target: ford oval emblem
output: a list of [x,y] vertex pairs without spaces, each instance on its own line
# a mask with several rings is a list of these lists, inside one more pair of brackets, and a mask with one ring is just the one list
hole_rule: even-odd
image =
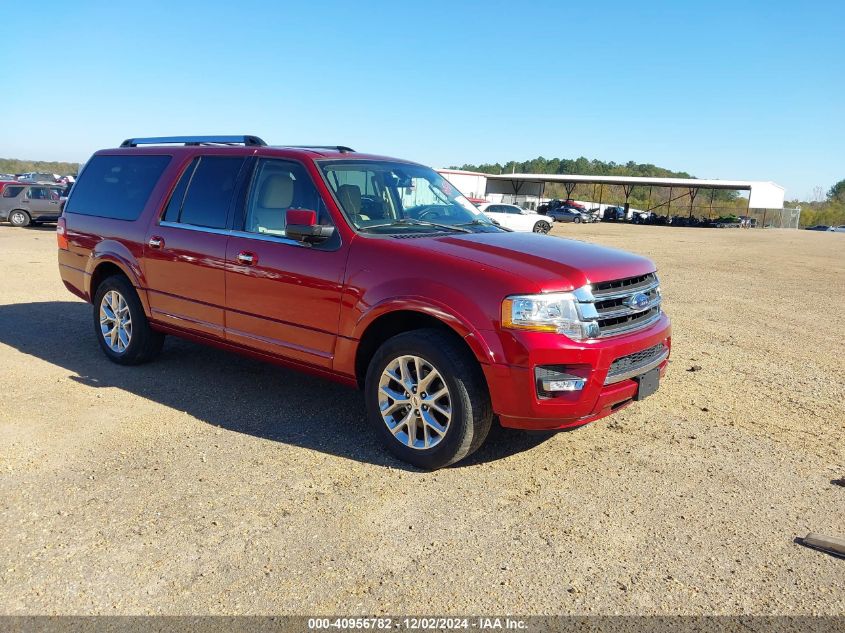
[[641,310],[648,306],[650,302],[648,295],[644,293],[638,293],[629,298],[627,303],[628,307],[634,310]]

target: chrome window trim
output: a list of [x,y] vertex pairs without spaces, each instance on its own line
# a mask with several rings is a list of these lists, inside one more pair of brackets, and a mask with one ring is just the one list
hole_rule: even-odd
[[290,245],[299,247],[306,246],[306,244],[284,236],[279,236],[228,229],[219,229],[211,227],[204,227],[196,225],[163,221],[159,222],[158,226],[170,228],[177,228],[199,232],[258,240]]
[[229,231],[230,236],[282,244],[290,245],[300,247],[305,246],[305,244],[296,240],[294,240],[285,236],[280,236],[262,233],[258,233],[236,230]]
[[199,232],[223,235],[228,235],[232,232],[228,229],[220,229],[212,227],[207,227],[177,222],[161,221],[158,226],[170,228],[177,228]]

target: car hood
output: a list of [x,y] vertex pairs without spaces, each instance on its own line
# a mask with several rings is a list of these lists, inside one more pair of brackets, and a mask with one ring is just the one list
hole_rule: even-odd
[[462,259],[511,273],[539,291],[567,291],[587,284],[642,275],[655,271],[655,265],[647,258],[623,251],[575,240],[530,233],[507,232],[503,233],[480,233],[446,236],[434,239],[407,240],[411,243],[430,252]]

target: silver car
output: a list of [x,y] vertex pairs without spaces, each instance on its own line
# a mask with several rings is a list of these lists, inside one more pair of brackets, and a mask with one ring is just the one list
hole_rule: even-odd
[[7,221],[14,226],[21,227],[42,222],[56,222],[61,212],[60,198],[62,193],[62,187],[45,185],[19,183],[21,184],[9,184],[4,187],[0,199],[0,221]]

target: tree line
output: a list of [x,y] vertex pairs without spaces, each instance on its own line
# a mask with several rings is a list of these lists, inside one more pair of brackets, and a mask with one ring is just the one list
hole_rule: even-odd
[[54,174],[76,176],[80,168],[80,163],[49,161],[36,161],[4,158],[0,158],[0,173],[9,174],[18,174],[32,172],[38,172]]
[[[675,178],[695,178],[687,172],[675,171],[648,163],[638,163],[631,161],[624,163],[609,162],[581,157],[574,159],[557,158],[547,159],[541,156],[527,161],[509,161],[503,164],[498,163],[468,164],[449,168],[493,174],[522,173],[553,174],[562,175],[566,174]],[[669,189],[635,186],[628,200],[631,205],[638,208],[660,205],[656,210],[667,207],[671,210],[677,203],[679,214],[685,205],[689,206],[689,199],[679,200],[683,197],[677,189],[672,195],[672,207],[668,205],[670,194]],[[702,192],[692,203],[696,210],[703,204],[709,208],[712,201],[714,208],[740,208],[737,202],[740,197],[737,192],[720,190]],[[601,190],[603,203],[625,203],[622,186],[605,185]],[[546,197],[562,197],[566,193],[562,184],[548,183],[545,189]],[[592,196],[594,186],[580,184],[573,192],[573,197],[579,198],[576,193],[598,203]]]
[[[675,171],[647,163],[638,163],[631,161],[624,163],[609,162],[581,157],[576,159],[548,158],[541,157],[526,161],[510,161],[503,163],[466,164],[449,168],[497,175],[510,173],[565,174],[678,178],[694,178],[688,172]],[[747,200],[734,191],[701,189],[692,201],[687,190],[636,186],[627,200],[633,208],[652,209],[659,214],[684,215],[689,214],[707,217],[732,214],[741,215],[745,213]],[[845,178],[831,187],[824,200],[813,202],[793,200],[784,203],[787,208],[801,207],[800,227],[822,224],[834,226],[845,225]],[[578,184],[572,192],[572,198],[620,205],[626,201],[622,186],[606,185],[600,188],[594,185]],[[566,191],[562,184],[550,183],[545,186],[545,197],[566,198]]]
[[813,226],[817,225],[840,226],[845,225],[845,178],[832,186],[828,191],[824,200],[808,202],[795,200],[788,202],[785,206],[801,207],[800,226]]

